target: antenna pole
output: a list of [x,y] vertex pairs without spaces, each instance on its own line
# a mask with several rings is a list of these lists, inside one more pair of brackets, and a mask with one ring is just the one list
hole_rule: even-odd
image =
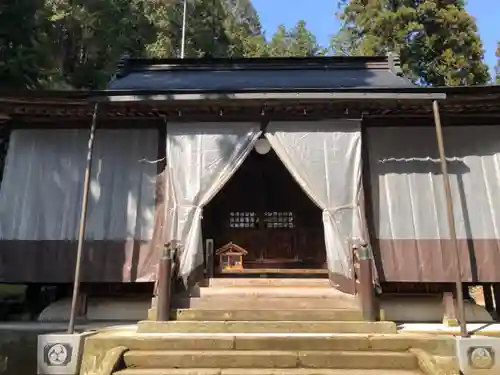
[[186,27],[187,7],[187,0],[183,0],[183,14],[182,29],[181,48],[181,58],[182,60],[185,56],[185,45],[186,31]]

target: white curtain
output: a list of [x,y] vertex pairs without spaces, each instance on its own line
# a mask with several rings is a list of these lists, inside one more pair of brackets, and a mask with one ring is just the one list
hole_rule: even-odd
[[[89,130],[59,130],[37,129],[33,130],[14,130],[11,135],[4,174],[0,192],[0,240],[76,240],[82,198],[83,176],[86,160]],[[86,238],[94,240],[119,240],[128,239],[151,240],[154,224],[154,212],[156,165],[145,161],[157,159],[158,130],[122,130],[97,130],[96,135],[90,188]]]
[[[400,127],[384,128],[368,129],[372,197],[375,209],[374,216],[378,239],[397,239],[402,240],[417,239],[449,239],[450,235],[447,219],[444,188],[434,127]],[[457,236],[460,239],[500,239],[500,128],[496,126],[462,126],[444,128],[445,151],[448,161]]]
[[334,274],[344,276],[350,279],[352,274],[352,258],[349,246],[349,241],[361,235],[359,224],[359,193],[361,177],[361,142],[360,121],[340,120],[330,120],[315,122],[276,122],[270,123],[267,129],[266,136],[279,157],[302,188],[323,211],[322,215],[325,235],[325,241],[329,271]]
[[179,240],[183,249],[180,258],[180,274],[185,281],[195,269],[203,264],[203,249],[201,228],[202,212],[203,208],[217,193],[231,177],[251,151],[260,135],[260,123],[241,123],[220,122],[216,123],[167,123],[167,182],[168,200],[167,204],[166,241]]

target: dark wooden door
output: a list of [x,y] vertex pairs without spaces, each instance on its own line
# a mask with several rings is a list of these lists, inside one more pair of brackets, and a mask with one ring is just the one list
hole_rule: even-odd
[[260,155],[253,151],[232,178],[205,209],[203,223],[203,233],[205,238],[213,238],[215,250],[231,241],[249,251],[244,260],[244,268],[324,268],[325,253],[323,229],[321,219],[321,211],[302,190],[273,151],[265,155]]

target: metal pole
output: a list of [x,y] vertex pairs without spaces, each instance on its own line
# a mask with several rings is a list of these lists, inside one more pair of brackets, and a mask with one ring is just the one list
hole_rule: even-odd
[[451,237],[455,251],[456,265],[456,293],[458,308],[458,316],[460,323],[462,337],[467,337],[468,335],[465,317],[465,310],[462,285],[461,272],[461,267],[460,254],[458,246],[454,218],[452,197],[450,183],[445,154],[442,128],[438,101],[436,99],[433,103],[433,109],[436,133],[440,158],[447,208],[448,223]]
[[184,59],[185,55],[185,45],[186,31],[186,27],[187,7],[187,0],[184,0],[183,3],[183,16],[182,29],[181,48],[181,59]]
[[86,168],[84,173],[83,192],[80,217],[78,240],[76,262],[75,268],[73,290],[71,308],[68,329],[68,333],[70,334],[74,333],[75,320],[76,316],[76,311],[78,307],[78,301],[80,289],[80,277],[82,264],[83,246],[86,226],[86,222],[90,177],[93,152],[94,140],[98,109],[98,104],[95,104],[94,109],[88,142],[87,158],[86,163]]

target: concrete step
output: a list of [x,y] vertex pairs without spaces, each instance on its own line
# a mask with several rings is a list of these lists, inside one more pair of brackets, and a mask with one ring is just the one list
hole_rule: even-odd
[[405,352],[412,348],[422,349],[434,355],[445,356],[455,356],[455,342],[453,338],[434,335],[428,335],[384,334],[380,335],[362,334],[302,334],[298,333],[272,334],[213,334],[209,335],[199,334],[153,334],[129,332],[116,332],[110,331],[94,335],[87,340],[94,346],[110,348],[124,346],[132,350],[179,350],[183,351],[206,350],[262,350],[309,351],[313,350],[324,351],[334,351],[338,350],[351,351],[384,351]]
[[237,297],[274,297],[315,298],[331,298],[344,299],[349,301],[357,298],[352,295],[344,293],[334,288],[316,287],[299,288],[288,286],[276,287],[274,286],[264,287],[254,286],[256,287],[244,286],[233,288],[222,287],[197,287],[192,292],[193,297],[226,296]]
[[301,352],[287,351],[162,351],[129,351],[124,354],[124,361],[127,367],[134,368],[148,368],[152,369],[167,368],[182,368],[186,369],[199,368],[240,368],[244,369],[267,368],[304,368],[349,369],[397,369],[414,370],[418,369],[417,359],[413,354],[406,352],[378,352],[372,351],[368,352],[344,351],[307,351]]
[[208,287],[224,287],[228,288],[239,287],[292,287],[299,288],[303,287],[307,288],[314,287],[331,288],[330,282],[328,278],[211,278],[206,283]]
[[354,298],[334,298],[312,297],[303,298],[285,297],[266,297],[262,298],[245,296],[246,297],[227,295],[214,296],[199,298],[189,298],[175,297],[173,300],[173,307],[179,309],[193,308],[197,309],[228,310],[268,310],[279,309],[283,310],[288,309],[359,309],[359,302]]
[[294,310],[227,310],[195,309],[180,309],[172,312],[172,319],[180,321],[360,321],[364,319],[361,310],[338,309],[324,309],[306,310],[302,309]]
[[173,321],[167,322],[143,321],[138,323],[138,332],[141,333],[287,333],[291,332],[298,333],[397,333],[396,323],[391,322],[336,321]]
[[134,369],[130,368],[113,373],[116,375],[425,375],[419,370],[414,370],[364,369],[360,370],[352,369],[305,369],[301,368],[295,369],[278,369],[274,368],[256,369],[204,369],[200,368],[186,369]]

